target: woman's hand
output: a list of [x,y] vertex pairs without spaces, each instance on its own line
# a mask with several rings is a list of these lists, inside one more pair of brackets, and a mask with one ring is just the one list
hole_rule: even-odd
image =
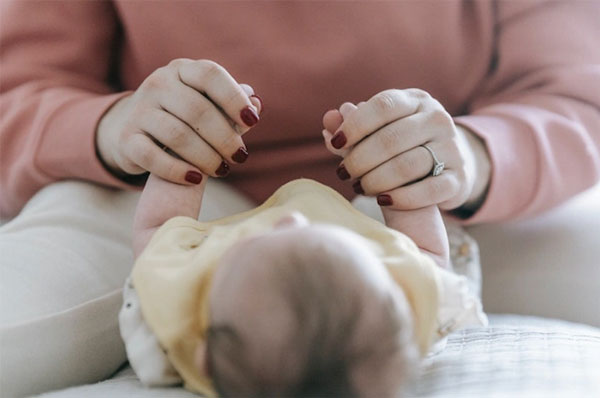
[[151,73],[133,94],[118,101],[103,117],[98,126],[96,140],[98,154],[107,167],[116,175],[139,174],[148,171],[166,180],[181,184],[198,184],[202,178],[201,173],[213,176],[226,176],[229,171],[229,162],[242,163],[249,156],[241,136],[258,122],[262,104],[249,85],[239,85],[224,68],[212,61],[202,60],[177,59]]
[[[323,119],[325,129],[323,133],[328,149],[344,158],[337,171],[341,179],[354,179],[354,188],[357,193],[376,195],[380,205],[402,210],[416,209],[436,204],[444,210],[454,209],[460,206],[476,204],[485,195],[490,173],[489,159],[484,144],[467,130],[455,125],[452,118],[441,104],[424,91],[417,89],[396,90],[392,89],[379,93],[367,101],[358,104],[344,103],[340,109],[327,112]],[[445,166],[443,172],[437,176],[432,176],[434,161],[432,155],[421,145],[427,145]]]

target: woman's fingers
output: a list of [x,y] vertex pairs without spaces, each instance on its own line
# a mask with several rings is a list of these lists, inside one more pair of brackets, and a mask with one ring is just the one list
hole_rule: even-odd
[[[213,62],[204,60],[177,59],[151,73],[131,96],[118,102],[103,117],[99,127],[98,139],[99,155],[115,173],[138,174],[147,170],[170,181],[182,183],[201,172],[215,176],[224,176],[229,172],[229,163],[243,163],[249,156],[241,136],[258,122],[258,115],[263,109],[262,101],[248,84],[238,84],[225,69]],[[169,148],[166,153],[163,146]],[[190,170],[186,170],[186,161]]]
[[144,169],[164,179],[181,184],[189,185],[201,183],[203,177],[201,171],[184,161],[176,158],[170,155],[160,148],[154,141],[144,134],[134,134],[129,143],[129,156],[131,160]]
[[[418,181],[430,175],[434,164],[431,156],[427,150],[420,146],[402,153],[381,164],[360,178],[360,187],[362,192],[368,195],[374,195],[407,185],[413,182]],[[441,155],[445,155],[443,151],[438,151]],[[449,172],[448,168],[443,172]],[[432,145],[433,149],[438,147]]]
[[[230,162],[243,163],[249,155],[240,134],[234,129],[225,115],[209,100],[201,94],[180,82],[175,82],[159,100],[161,107],[187,124],[204,140],[225,159]],[[182,146],[169,147],[175,152],[181,155]]]
[[339,110],[343,118],[345,119],[349,117],[350,113],[357,109],[357,106],[350,102],[346,102],[341,105]]
[[402,210],[412,210],[447,201],[457,194],[460,186],[459,182],[454,172],[450,171],[444,171],[441,175],[434,177],[428,177],[418,182],[391,190],[383,192],[377,195],[377,201],[380,206],[388,206],[395,209]]
[[150,135],[174,152],[184,160],[200,169],[204,173],[213,176],[218,176],[222,177],[228,173],[229,169],[228,165],[224,167],[222,157],[204,140],[185,123],[171,114],[163,110],[155,109],[150,109],[144,117],[140,119],[140,127],[142,131]]
[[249,97],[231,75],[221,66],[214,62],[206,60],[198,60],[200,61],[185,62],[181,63],[178,68],[179,77],[184,84],[205,95],[213,102],[219,106],[223,111],[226,114],[240,126],[253,127],[259,120],[258,111],[249,99]]
[[352,148],[342,163],[352,178],[360,178],[367,173],[387,161],[409,150],[425,143],[435,136],[435,132],[423,121],[428,116],[422,112],[408,117],[397,120],[383,127],[374,133],[368,136]]
[[[251,86],[247,84],[242,83],[240,86],[249,98],[250,102],[255,106],[259,115],[263,115],[262,114],[264,110],[264,106],[262,98],[256,94]],[[251,129],[251,127],[237,125],[230,119],[229,119],[233,124],[234,129],[240,134],[243,135]]]
[[427,93],[421,94],[421,90],[397,90],[393,89],[382,91],[374,96],[366,102],[361,104],[345,118],[342,124],[333,135],[331,142],[333,147],[339,149],[354,145],[368,135],[389,123],[401,118],[409,116],[417,112],[422,101],[421,96],[428,95]]
[[259,115],[264,111],[264,106],[262,98],[256,94],[251,86],[247,84],[241,83],[240,86],[243,90],[248,96],[250,100],[250,101],[256,108]]
[[332,147],[330,142],[332,135],[332,133],[326,129],[322,129],[322,136],[323,136],[326,147],[330,152],[336,155],[341,157],[345,157],[346,156],[349,149],[336,149]]

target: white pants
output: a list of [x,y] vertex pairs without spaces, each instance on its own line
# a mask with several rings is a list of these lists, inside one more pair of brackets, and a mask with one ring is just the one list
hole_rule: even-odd
[[[99,381],[111,375],[127,360],[118,328],[118,314],[122,301],[122,286],[132,267],[131,236],[133,216],[139,193],[119,191],[84,182],[66,181],[48,186],[36,194],[17,217],[0,227],[0,397],[24,396],[84,383]],[[252,208],[253,204],[231,188],[217,182],[208,183],[201,218],[208,220]]]

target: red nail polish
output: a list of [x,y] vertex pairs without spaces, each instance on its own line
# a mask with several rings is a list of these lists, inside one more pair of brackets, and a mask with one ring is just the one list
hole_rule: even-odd
[[347,180],[351,177],[343,164],[340,164],[336,170],[337,175],[339,179],[343,180]]
[[223,177],[229,174],[230,170],[230,169],[229,165],[225,162],[223,161],[219,167],[215,172],[216,175],[220,177]]
[[263,113],[265,109],[264,107],[264,103],[261,97],[255,94],[254,94],[249,97],[253,97],[259,100],[260,104],[260,111],[261,115]]
[[252,127],[253,126],[259,121],[259,117],[256,113],[254,109],[248,106],[247,106],[241,111],[240,116],[243,121],[248,127]]
[[340,149],[341,148],[346,144],[347,140],[343,131],[339,131],[332,137],[331,142],[332,146],[336,149]]
[[390,195],[384,194],[382,194],[377,196],[377,203],[381,206],[389,206],[393,204],[393,201]]
[[203,178],[201,174],[195,171],[188,171],[185,176],[185,180],[188,182],[195,184],[199,184],[202,180],[202,178]]
[[245,147],[241,147],[232,155],[232,158],[235,162],[240,163],[244,163],[247,159],[249,155]]
[[362,187],[361,182],[362,181],[358,180],[353,184],[352,188],[353,187],[354,192],[361,195],[365,193]]

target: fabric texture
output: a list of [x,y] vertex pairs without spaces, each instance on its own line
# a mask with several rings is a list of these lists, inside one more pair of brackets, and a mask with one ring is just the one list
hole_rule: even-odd
[[600,112],[600,3],[596,1],[522,1],[272,2],[136,2],[121,0],[110,2],[6,1],[0,2],[2,52],[1,125],[0,211],[5,217],[15,215],[33,193],[53,180],[77,177],[115,186],[126,185],[104,171],[94,152],[93,139],[98,119],[121,94],[136,89],[149,74],[176,58],[209,59],[221,64],[240,82],[250,83],[264,100],[266,110],[259,123],[244,139],[251,156],[243,166],[234,166],[228,181],[257,202],[261,202],[285,182],[300,177],[314,178],[352,198],[351,185],[338,180],[334,172],[339,161],[325,149],[320,132],[324,112],[346,101],[360,102],[385,89],[415,87],[423,89],[439,100],[458,123],[472,130],[487,143],[492,163],[491,185],[485,203],[468,222],[472,223],[528,216],[539,213],[590,187],[600,178]]
[[[600,395],[600,381],[597,376],[600,372],[600,329],[584,325],[557,320],[511,315],[490,315],[490,326],[483,328],[470,328],[450,334],[445,348],[427,357],[422,363],[418,377],[407,395],[413,397],[434,398],[468,397],[570,397],[575,396],[588,397]],[[40,398],[192,398],[198,396],[181,388],[144,388],[130,367],[126,367],[111,378],[96,384],[87,385],[41,395]]]

